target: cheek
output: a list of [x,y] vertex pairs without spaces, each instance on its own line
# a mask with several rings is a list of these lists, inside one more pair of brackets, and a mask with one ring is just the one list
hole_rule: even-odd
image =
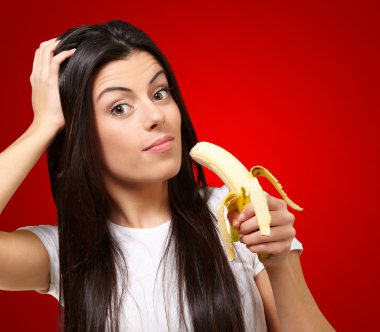
[[121,161],[130,160],[133,154],[133,147],[130,140],[124,136],[113,133],[110,134],[101,138],[101,144],[104,158],[108,166],[111,166]]
[[111,126],[106,121],[97,125],[101,151],[106,169],[113,171],[113,170],[117,170],[118,166],[125,168],[127,165],[133,166],[133,163],[136,162],[136,145],[135,138],[127,133],[134,132],[125,126],[121,127],[113,125]]
[[177,127],[177,133],[179,132],[180,134],[181,128],[181,121],[182,121],[180,112],[178,108],[177,109],[174,113],[173,111],[173,119],[172,121],[175,127],[176,129]]

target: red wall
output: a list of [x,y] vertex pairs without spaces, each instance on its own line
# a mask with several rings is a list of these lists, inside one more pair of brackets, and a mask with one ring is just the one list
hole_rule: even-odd
[[[103,22],[116,18],[126,20],[145,31],[157,43],[171,63],[200,139],[219,144],[235,154],[246,166],[261,165],[270,170],[278,179],[291,199],[304,208],[302,212],[295,211],[297,235],[305,249],[301,257],[306,279],[323,313],[339,331],[374,331],[375,300],[380,296],[375,269],[378,264],[379,204],[379,108],[379,6],[377,1],[242,1],[192,1],[185,4],[175,1],[163,1],[69,2],[31,2],[27,4],[13,2],[0,10],[1,48],[0,54],[1,90],[0,150],[4,149],[23,133],[32,120],[29,79],[34,52],[40,42],[54,37],[74,25]],[[0,218],[0,230],[11,231],[24,225],[55,224],[55,211],[49,188],[45,154],[10,201]],[[40,295],[35,292],[0,292],[0,331],[53,331],[56,325],[57,303],[52,297]],[[267,192],[280,197],[264,178],[261,182]],[[211,184],[221,184],[213,174],[207,173]]]

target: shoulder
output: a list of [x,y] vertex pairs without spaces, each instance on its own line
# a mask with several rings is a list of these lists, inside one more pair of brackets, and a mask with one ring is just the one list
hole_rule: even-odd
[[32,232],[37,235],[44,244],[48,247],[53,246],[58,248],[58,228],[57,226],[47,225],[40,225],[36,226],[26,226],[18,228],[17,230],[28,230]]
[[254,278],[264,269],[264,265],[260,261],[257,254],[250,251],[246,246],[246,245],[240,242],[236,242],[232,245],[234,245],[236,256],[235,260],[231,261],[230,264],[232,266],[244,269],[250,273]]
[[50,258],[54,263],[58,263],[59,242],[58,237],[58,227],[50,225],[40,225],[36,226],[26,226],[18,228],[17,230],[27,230],[35,234],[39,238],[46,248],[49,254]]
[[220,186],[222,187],[209,187],[210,193],[211,193],[210,198],[211,199],[221,198],[226,195],[229,191],[227,186],[225,185]]
[[50,294],[58,300],[59,298],[59,251],[58,230],[58,226],[46,225],[40,225],[36,226],[26,226],[18,228],[17,230],[27,230],[33,232],[41,241],[45,247],[48,253],[50,262],[50,285],[48,291],[37,291],[38,293],[45,294]]
[[213,212],[215,212],[219,204],[221,204],[221,203],[226,195],[227,195],[229,191],[226,185],[224,185],[220,187],[209,187],[209,194],[210,192],[209,198],[207,202],[208,205]]

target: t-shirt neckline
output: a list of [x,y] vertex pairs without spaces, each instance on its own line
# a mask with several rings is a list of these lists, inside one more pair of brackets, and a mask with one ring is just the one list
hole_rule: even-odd
[[107,221],[113,229],[121,231],[123,233],[137,236],[142,235],[146,235],[150,234],[159,233],[166,229],[168,229],[171,223],[171,219],[164,221],[163,223],[156,226],[144,228],[135,228],[126,226],[122,226],[115,223],[114,223],[108,219],[106,219]]

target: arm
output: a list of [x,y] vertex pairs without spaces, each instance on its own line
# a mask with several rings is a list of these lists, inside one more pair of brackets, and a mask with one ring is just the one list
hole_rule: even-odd
[[303,275],[298,252],[295,250],[290,252],[288,264],[274,270],[270,268],[262,271],[255,279],[255,281],[262,297],[266,317],[269,331],[335,331],[321,312],[318,307],[308,288]]
[[27,130],[12,144],[5,150],[0,153],[0,215],[8,202],[22,182],[35,164],[50,144],[58,130],[54,127],[40,126],[33,122]]
[[19,230],[12,232],[0,232],[0,289],[10,291],[33,290],[48,290],[50,283],[50,263],[48,253],[42,242],[36,235],[29,231],[25,230]]
[[37,49],[35,54],[32,73],[30,77],[30,81],[32,86],[32,102],[34,114],[33,122],[23,135],[16,140],[16,141],[0,154],[0,213],[3,211],[6,205],[31,169],[35,164],[52,141],[58,131],[62,129],[65,123],[60,101],[58,85],[58,75],[60,63],[68,57],[73,54],[72,50],[62,52],[53,57],[54,50],[59,43],[55,40],[51,40],[41,44],[39,49]]
[[[74,50],[64,51],[53,57],[54,50],[59,43],[55,39],[41,44],[35,55],[30,81],[32,86],[32,100],[34,115],[33,122],[22,136],[0,154],[0,214],[10,199],[29,172],[52,141],[59,130],[64,127],[64,118],[60,102],[58,86],[58,75],[60,63],[72,54]],[[40,239],[34,234],[25,230],[21,230],[13,232],[0,232],[0,289],[7,290],[48,290],[50,277],[50,263],[48,253]]]
[[240,242],[244,243],[250,251],[259,254],[269,254],[267,258],[261,257],[260,259],[266,270],[260,273],[255,280],[263,299],[264,308],[267,315],[268,327],[275,331],[289,331],[293,332],[302,331],[335,331],[319,310],[305,282],[297,252],[290,253],[291,243],[295,235],[293,224],[295,220],[295,216],[287,210],[287,205],[285,201],[268,195],[268,206],[271,217],[271,233],[268,237],[261,235],[255,213],[251,204],[246,206],[240,215],[237,211],[230,211],[228,218],[241,235]]
[[264,268],[255,278],[255,282],[260,293],[262,299],[268,331],[273,332],[280,332],[280,324],[277,311],[272,289],[267,273]]

